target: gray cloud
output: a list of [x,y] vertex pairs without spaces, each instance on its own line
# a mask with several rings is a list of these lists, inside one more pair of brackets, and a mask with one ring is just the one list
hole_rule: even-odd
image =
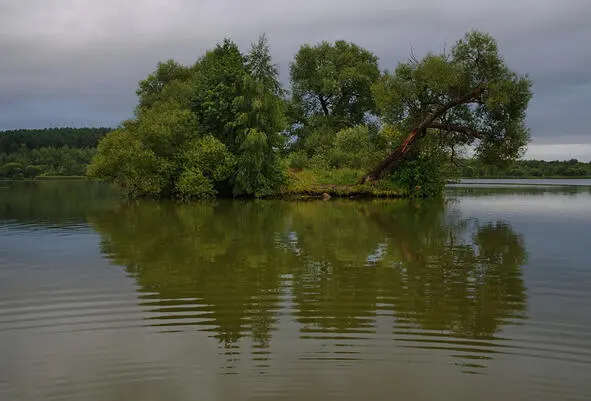
[[529,74],[534,81],[535,94],[528,115],[535,145],[591,143],[589,103],[591,92],[591,47],[588,42],[591,37],[591,3],[587,0],[486,0],[412,1],[408,0],[322,1],[252,0],[248,2],[213,0],[103,0],[99,2],[88,0],[30,0],[26,2],[0,0],[0,129],[68,125],[115,125],[132,114],[136,101],[134,92],[138,81],[146,76],[159,61],[171,58],[190,64],[206,50],[225,37],[230,36],[244,48],[262,32],[267,32],[271,39],[274,58],[282,68],[282,79],[287,83],[287,65],[302,43],[341,39],[350,40],[375,52],[380,58],[381,68],[393,69],[398,61],[405,61],[411,48],[419,55],[451,46],[465,31],[475,28],[489,32],[496,37],[508,63],[520,72]]

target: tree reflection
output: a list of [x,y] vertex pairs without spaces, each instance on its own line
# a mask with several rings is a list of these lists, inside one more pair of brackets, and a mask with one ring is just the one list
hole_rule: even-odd
[[91,222],[102,237],[102,250],[113,263],[124,266],[138,284],[146,305],[151,305],[151,324],[179,329],[186,325],[213,332],[227,348],[248,336],[255,346],[268,347],[273,331],[279,328],[278,316],[294,314],[303,338],[321,332],[326,339],[333,333],[352,333],[360,338],[371,336],[382,321],[377,315],[391,315],[394,338],[404,343],[410,333],[435,331],[447,337],[492,341],[503,325],[524,316],[526,297],[521,268],[527,258],[523,241],[506,222],[481,222],[464,218],[451,206],[438,201],[418,203],[405,201],[333,202],[221,202],[214,204],[177,205],[164,203],[142,202],[93,216]]
[[213,328],[221,342],[230,347],[248,332],[259,346],[269,342],[271,328],[279,299],[280,278],[287,254],[274,246],[274,233],[282,229],[286,205],[279,203],[247,202],[222,203],[215,206],[208,204],[183,205],[143,202],[96,216],[91,221],[102,236],[102,249],[114,263],[125,266],[130,275],[136,279],[145,298],[151,299],[153,294],[160,300],[155,311],[160,313],[153,319],[165,327],[197,325],[206,330]]
[[118,204],[118,193],[106,184],[79,180],[77,181],[12,181],[0,182],[0,224],[17,224],[23,227],[52,227],[66,229],[76,225],[86,224],[86,216],[101,210],[108,210]]

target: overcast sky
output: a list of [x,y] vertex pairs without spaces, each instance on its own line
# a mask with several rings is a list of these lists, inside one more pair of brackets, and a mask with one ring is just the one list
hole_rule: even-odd
[[591,161],[591,0],[297,0],[0,0],[0,129],[35,128],[54,126],[114,126],[131,116],[136,103],[135,90],[138,82],[152,70],[158,61],[173,58],[182,63],[192,63],[206,50],[225,37],[231,37],[244,49],[264,31],[269,35],[275,61],[281,65],[283,81],[287,83],[287,65],[301,44],[344,39],[367,48],[379,56],[381,68],[393,69],[398,62],[407,60],[411,45],[417,55],[449,47],[467,31],[474,28],[489,32],[496,37],[508,64],[521,73],[528,73],[534,81],[534,96],[527,116],[533,138],[528,155],[549,159],[575,157]]

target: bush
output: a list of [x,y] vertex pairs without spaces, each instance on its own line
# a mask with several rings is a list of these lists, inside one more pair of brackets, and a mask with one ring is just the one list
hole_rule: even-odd
[[291,154],[288,159],[288,164],[290,168],[300,170],[309,167],[310,163],[310,159],[306,153],[306,152],[300,150]]
[[0,167],[0,177],[4,178],[19,179],[23,179],[23,172],[21,164],[16,162],[9,162]]
[[216,192],[213,187],[212,183],[204,176],[201,170],[197,169],[189,169],[182,172],[176,183],[176,191],[177,195],[180,199],[187,200],[193,198],[206,198],[215,196]]
[[414,160],[405,163],[393,172],[390,177],[393,183],[407,191],[410,196],[421,197],[432,197],[442,195],[445,185],[445,180],[441,170],[440,163],[435,159],[430,159],[422,155]]
[[30,165],[26,167],[25,172],[25,177],[30,178],[34,178],[43,173],[45,169],[44,166],[34,165]]

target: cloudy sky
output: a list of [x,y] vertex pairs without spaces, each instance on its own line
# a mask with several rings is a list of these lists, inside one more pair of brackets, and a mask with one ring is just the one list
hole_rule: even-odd
[[534,96],[527,116],[533,137],[528,156],[550,159],[574,157],[591,161],[591,0],[297,0],[0,0],[0,129],[35,128],[54,126],[114,126],[131,115],[136,102],[135,93],[137,82],[148,74],[158,61],[173,58],[182,63],[191,63],[206,50],[225,37],[230,37],[245,49],[264,31],[269,35],[275,60],[282,68],[282,78],[287,84],[287,65],[301,44],[340,39],[352,41],[379,55],[381,67],[391,69],[399,62],[407,59],[411,46],[418,55],[448,47],[467,31],[474,28],[486,31],[495,36],[508,63],[519,72],[529,74],[534,81]]

